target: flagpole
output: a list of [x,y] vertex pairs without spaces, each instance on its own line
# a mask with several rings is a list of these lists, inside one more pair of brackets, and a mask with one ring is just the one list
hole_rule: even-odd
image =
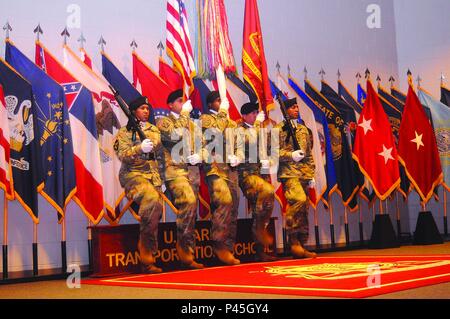
[[398,191],[397,191],[395,196],[396,198],[396,203],[397,221],[397,230],[398,236],[400,239],[401,235],[401,224],[399,203],[398,196]]
[[444,186],[443,192],[444,200],[443,199],[444,209],[444,232],[445,236],[448,236],[448,231],[447,214],[447,205],[446,207],[447,201],[447,192]]
[[315,233],[316,249],[320,248],[320,242],[319,229],[318,222],[317,205],[315,209],[314,207],[314,219],[315,229]]
[[348,247],[350,244],[349,233],[348,216],[348,210],[347,206],[344,206],[344,216],[345,234],[346,246]]
[[4,206],[3,233],[3,242],[2,251],[3,271],[3,279],[7,279],[8,277],[8,202],[6,194],[6,190],[4,193]]
[[375,209],[375,204],[376,200],[374,200],[371,206],[372,209],[373,223],[375,223],[375,214],[376,216]]
[[330,230],[331,244],[334,248],[335,244],[335,240],[334,227],[333,214],[332,203],[331,196],[330,194],[329,201],[330,219]]
[[426,204],[422,202],[421,203],[422,211],[425,212],[426,210]]
[[65,274],[67,270],[67,263],[66,244],[66,216],[64,216],[62,220],[61,227],[62,232],[61,247],[61,259],[62,269],[62,273]]
[[92,250],[92,231],[93,223],[88,218],[88,253],[89,267],[89,271],[92,271],[93,267]]
[[362,212],[361,205],[362,202],[360,197],[358,198],[359,210],[359,226],[360,242],[360,246],[363,246],[364,244],[364,240],[363,223],[363,216]]
[[384,215],[383,204],[382,206],[383,202],[380,198],[379,200],[380,211],[380,215]]
[[33,276],[37,276],[38,274],[38,251],[37,236],[38,238],[37,229],[37,224],[35,223],[33,223],[33,242],[32,246],[33,258]]

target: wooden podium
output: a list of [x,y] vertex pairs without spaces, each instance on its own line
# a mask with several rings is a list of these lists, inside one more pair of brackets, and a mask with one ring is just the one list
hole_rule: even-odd
[[[136,273],[140,272],[140,257],[137,249],[137,245],[139,234],[139,224],[126,224],[128,225],[106,226],[92,226],[92,244],[93,276],[97,277]],[[184,269],[178,257],[176,250],[176,222],[169,223],[160,223],[158,233],[158,251],[156,255],[156,265],[166,271],[171,270]],[[252,238],[252,219],[238,219],[237,228],[237,239],[234,248],[234,255],[244,263],[253,261],[256,253],[255,247],[255,243]],[[196,247],[195,251],[196,259],[207,266],[221,265],[220,261],[218,261],[213,252],[210,239],[210,221],[198,221],[196,224]],[[268,226],[269,233],[275,238],[274,218],[272,218]],[[274,252],[276,245],[275,240],[272,246],[266,248],[266,252],[270,254]]]

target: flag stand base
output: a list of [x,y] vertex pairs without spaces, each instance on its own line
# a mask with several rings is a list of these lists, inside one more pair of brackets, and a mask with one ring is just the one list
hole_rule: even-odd
[[397,239],[391,220],[388,214],[381,215],[376,215],[374,223],[370,242],[369,243],[369,248],[374,249],[392,248],[400,246]]
[[431,211],[424,211],[419,213],[418,220],[417,219],[416,229],[414,233],[413,244],[418,245],[441,244],[443,243],[443,239],[439,232]]

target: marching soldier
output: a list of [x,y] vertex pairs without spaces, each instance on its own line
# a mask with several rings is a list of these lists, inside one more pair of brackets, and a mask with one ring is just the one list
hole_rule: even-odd
[[[206,180],[210,195],[212,219],[211,237],[214,251],[219,260],[228,265],[237,265],[241,262],[233,256],[234,244],[236,239],[238,208],[239,203],[238,182],[237,172],[233,168],[239,165],[239,157],[227,151],[224,144],[222,160],[217,160],[218,153],[217,150],[204,150],[204,154],[207,154],[204,165]],[[225,137],[227,128],[237,128],[236,123],[228,118],[229,102],[226,100],[222,102],[218,91],[211,91],[207,97],[207,102],[209,110],[209,114],[203,114],[201,117],[203,132],[207,130],[214,136],[222,136],[225,144],[226,139]]]
[[253,219],[252,233],[256,244],[256,261],[275,261],[277,258],[264,253],[264,246],[269,245],[273,243],[273,237],[267,232],[266,227],[270,220],[272,214],[274,203],[274,188],[270,181],[270,176],[267,174],[261,175],[261,169],[268,171],[270,164],[269,159],[261,159],[259,152],[264,151],[258,148],[259,140],[259,130],[265,119],[264,112],[258,112],[258,104],[248,102],[241,107],[241,113],[243,120],[238,126],[242,129],[240,133],[242,134],[245,141],[245,158],[242,164],[238,165],[239,179],[239,185],[244,195],[249,200],[249,206]]
[[159,192],[161,188],[162,182],[159,172],[158,164],[156,160],[162,149],[160,133],[157,127],[148,122],[150,113],[148,101],[146,97],[141,97],[130,103],[129,108],[131,112],[139,122],[142,130],[147,138],[141,141],[135,130],[129,121],[126,127],[122,127],[118,133],[114,145],[115,152],[122,163],[119,173],[119,180],[121,185],[125,190],[127,198],[134,201],[140,205],[139,211],[140,221],[140,232],[138,246],[140,254],[142,266],[142,271],[148,273],[158,273],[163,270],[155,266],[155,259],[154,255],[157,251],[158,245],[158,224],[161,217],[162,207],[162,200]]
[[192,133],[194,124],[190,118],[190,113],[193,109],[190,99],[183,104],[183,92],[181,89],[172,92],[168,97],[167,102],[171,110],[170,115],[159,119],[156,124],[161,133],[161,137],[164,148],[164,178],[167,188],[171,195],[174,206],[177,208],[178,212],[176,220],[177,230],[177,238],[176,249],[181,262],[191,268],[198,269],[203,268],[203,265],[194,261],[195,237],[195,225],[197,210],[197,196],[199,185],[199,176],[198,167],[193,166],[202,161],[201,154],[195,153],[187,156],[186,161],[181,157],[179,153],[173,152],[174,146],[183,141],[183,136],[187,136]]
[[286,212],[286,231],[287,233],[292,255],[297,258],[312,258],[316,257],[316,253],[310,252],[303,247],[308,238],[308,199],[305,190],[309,187],[314,187],[314,176],[315,166],[312,154],[312,141],[307,127],[303,124],[298,123],[297,119],[299,112],[297,101],[293,98],[285,101],[286,110],[295,132],[295,136],[300,146],[301,150],[294,150],[293,143],[286,125],[286,120],[280,123],[275,127],[280,129],[279,134],[280,147],[279,154],[279,160],[278,179],[282,184],[284,193],[289,206]]

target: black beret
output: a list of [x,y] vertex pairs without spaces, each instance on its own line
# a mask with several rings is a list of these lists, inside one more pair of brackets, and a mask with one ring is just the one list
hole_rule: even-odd
[[140,96],[140,97],[132,101],[129,105],[129,107],[130,111],[134,111],[142,105],[144,105],[145,104],[150,106],[150,104],[148,101],[147,97],[143,96]]
[[243,104],[241,108],[241,113],[242,115],[246,115],[259,110],[259,108],[258,104],[250,102]]
[[284,101],[284,102],[286,109],[290,108],[291,107],[296,104],[297,104],[297,99],[295,98],[291,98],[293,99],[288,99]]
[[167,104],[175,102],[178,98],[183,97],[183,91],[181,88],[170,93],[167,99]]
[[217,98],[221,98],[220,97],[219,91],[211,91],[207,96],[206,100],[207,104],[213,103]]

